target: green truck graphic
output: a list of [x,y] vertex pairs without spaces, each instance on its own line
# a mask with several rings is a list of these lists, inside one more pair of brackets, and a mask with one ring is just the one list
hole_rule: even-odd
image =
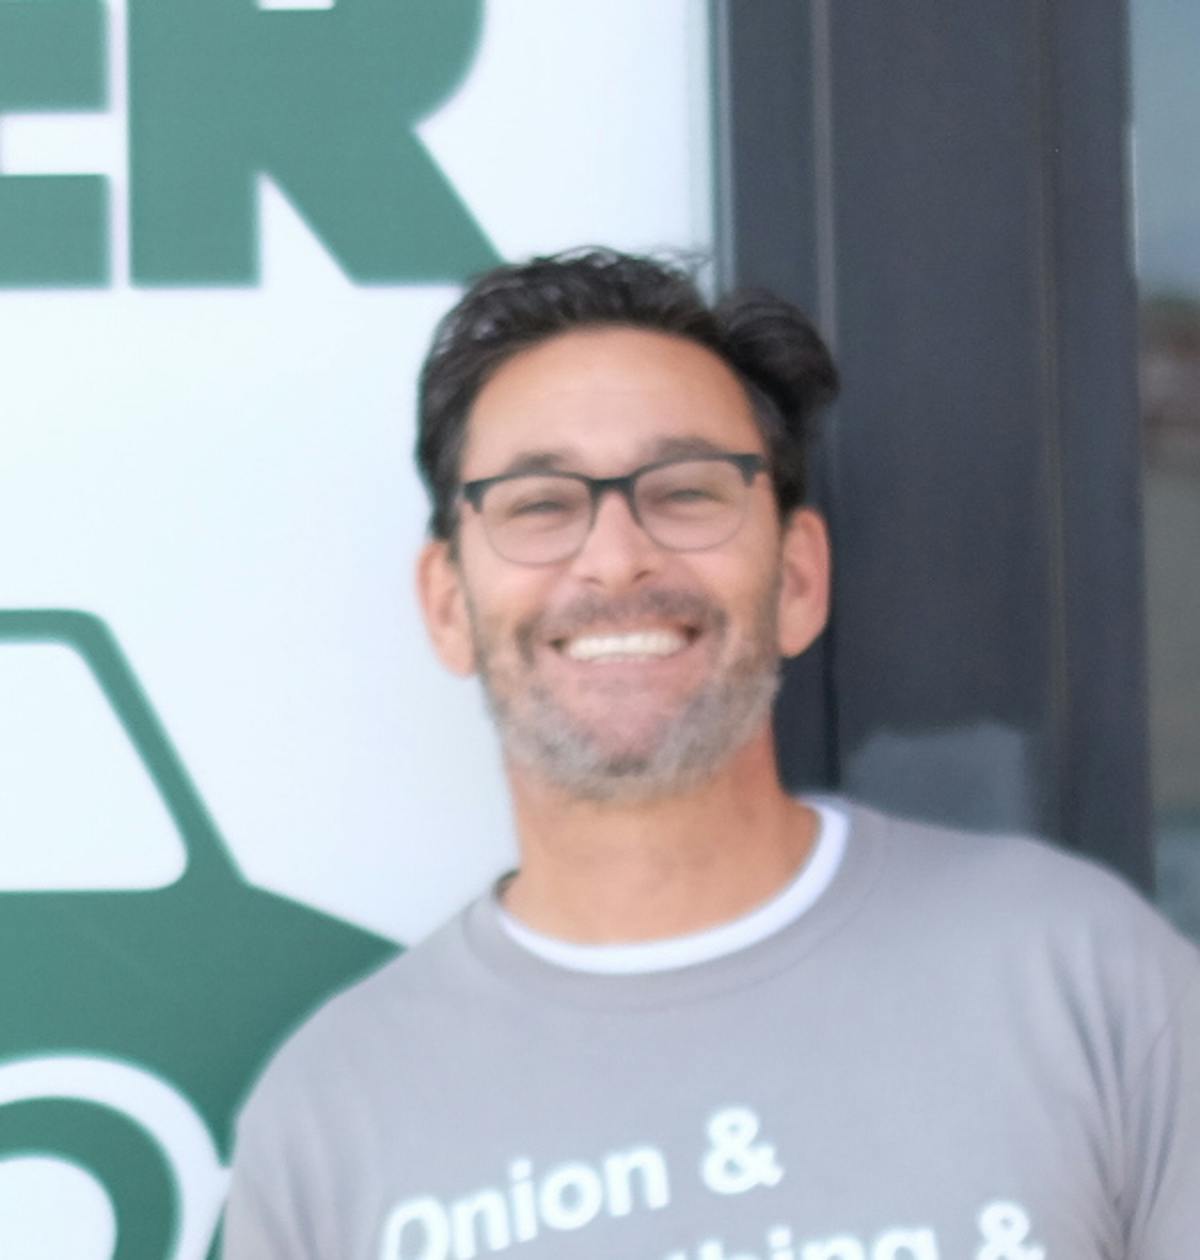
[[[81,1167],[105,1187],[117,1222],[114,1260],[195,1260],[217,1253],[216,1225],[224,1190],[236,1110],[273,1048],[322,998],[396,953],[395,943],[243,881],[176,752],[112,634],[97,616],[74,610],[0,610],[0,649],[17,642],[65,645],[83,660],[127,733],[182,837],[187,859],[183,875],[169,886],[143,891],[0,892],[0,1159],[46,1155]],[[0,848],[20,843],[20,837],[5,836]]]

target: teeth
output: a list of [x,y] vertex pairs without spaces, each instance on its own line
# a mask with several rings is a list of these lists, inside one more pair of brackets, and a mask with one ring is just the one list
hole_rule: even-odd
[[637,632],[619,635],[585,636],[570,640],[565,647],[566,654],[574,660],[593,661],[604,659],[641,657],[665,657],[682,649],[687,644],[684,636],[674,631],[657,630]]

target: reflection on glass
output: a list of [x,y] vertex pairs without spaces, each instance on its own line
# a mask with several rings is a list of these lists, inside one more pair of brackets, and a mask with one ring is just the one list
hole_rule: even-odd
[[1157,840],[1159,897],[1165,911],[1200,941],[1200,168],[1194,137],[1200,118],[1200,7],[1163,0],[1141,0],[1133,6],[1134,97],[1138,268],[1141,293],[1141,389],[1150,671],[1151,744]]

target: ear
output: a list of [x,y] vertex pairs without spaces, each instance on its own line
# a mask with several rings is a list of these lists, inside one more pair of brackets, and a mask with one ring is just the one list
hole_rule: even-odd
[[432,540],[421,549],[417,566],[417,585],[419,599],[427,631],[435,651],[445,667],[455,674],[467,676],[475,672],[475,657],[469,616],[459,566],[450,553],[450,546],[445,540]]
[[808,648],[825,627],[828,616],[831,564],[828,534],[823,518],[813,509],[801,508],[794,511],[785,525],[781,545],[781,576],[778,616],[779,651],[784,656],[796,656]]

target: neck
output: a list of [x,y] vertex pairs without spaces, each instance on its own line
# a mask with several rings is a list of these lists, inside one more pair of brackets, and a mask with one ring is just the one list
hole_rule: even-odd
[[506,909],[530,928],[556,938],[581,943],[636,942],[683,935],[729,921],[771,897],[793,877],[810,854],[819,824],[813,811],[788,797],[779,783],[769,729],[765,729],[704,784],[685,793],[633,803],[573,799],[519,767],[509,765],[522,867],[504,892]]

